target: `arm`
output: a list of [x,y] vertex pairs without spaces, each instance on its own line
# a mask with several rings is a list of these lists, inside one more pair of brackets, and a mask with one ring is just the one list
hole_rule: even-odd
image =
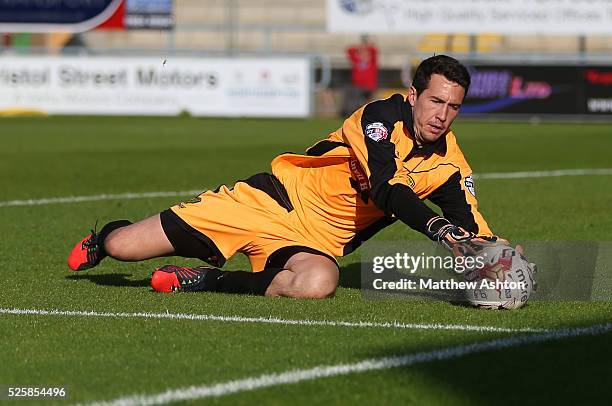
[[454,224],[463,228],[468,231],[477,235],[488,236],[493,235],[482,215],[478,211],[477,201],[475,195],[473,181],[471,173],[464,176],[458,170],[442,185],[429,195],[428,199],[441,208],[443,213],[444,217]]
[[357,62],[358,62],[357,49],[358,48],[354,46],[350,46],[352,47],[347,48],[347,54],[348,58],[353,64]]

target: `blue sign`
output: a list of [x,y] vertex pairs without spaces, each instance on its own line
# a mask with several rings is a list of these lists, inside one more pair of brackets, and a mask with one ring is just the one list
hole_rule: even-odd
[[29,0],[0,0],[0,31],[7,32],[43,32],[62,31],[81,32],[94,28],[102,23],[111,16],[121,4],[122,0],[55,0],[51,1]]
[[174,26],[173,17],[173,0],[126,0],[126,7],[125,24],[128,29],[170,29]]
[[172,13],[173,5],[173,0],[127,0],[126,5],[126,11],[129,13],[137,13],[141,12],[156,13],[164,13],[168,14]]

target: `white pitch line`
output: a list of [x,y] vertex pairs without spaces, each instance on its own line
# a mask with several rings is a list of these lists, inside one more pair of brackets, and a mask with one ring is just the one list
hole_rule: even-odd
[[176,402],[223,396],[240,392],[250,391],[268,387],[289,384],[335,376],[401,367],[405,367],[420,363],[445,360],[482,352],[569,338],[590,335],[600,335],[612,331],[612,322],[588,327],[556,330],[540,334],[515,336],[432,350],[403,355],[369,359],[350,364],[342,364],[327,366],[318,366],[313,368],[266,374],[254,377],[228,381],[210,385],[194,386],[167,390],[161,393],[150,395],[139,394],[118,398],[113,400],[88,403],[87,406],[145,406],[160,405]]
[[321,320],[301,320],[283,319],[272,317],[255,317],[227,316],[196,314],[166,313],[155,313],[143,312],[135,313],[113,312],[82,311],[29,309],[7,308],[0,308],[0,314],[24,315],[59,316],[70,317],[123,318],[171,319],[203,321],[213,321],[247,323],[292,325],[309,326],[324,326],[358,328],[379,328],[429,330],[450,330],[469,331],[489,333],[525,333],[546,332],[551,330],[528,328],[509,328],[485,326],[454,324],[416,324],[395,322],[343,321]]
[[200,194],[204,190],[191,190],[187,191],[177,191],[155,192],[133,193],[111,194],[104,194],[84,196],[74,196],[58,197],[37,199],[0,201],[0,207],[17,206],[28,206],[69,203],[74,203],[94,201],[115,200],[128,200],[148,198],[167,197],[194,195]]
[[[204,189],[180,191],[147,192],[139,193],[104,194],[81,196],[76,196],[54,197],[35,199],[0,201],[0,207],[45,205],[54,204],[66,204],[84,202],[111,200],[127,200],[164,197],[199,195]],[[518,172],[497,172],[477,174],[472,175],[476,179],[519,179],[545,177],[578,176],[595,175],[612,175],[612,168],[604,168],[600,169],[564,169],[548,171]]]
[[599,169],[565,169],[546,171],[516,172],[496,172],[477,174],[472,175],[476,179],[523,179],[528,178],[553,177],[599,175],[612,175],[612,168],[603,168]]

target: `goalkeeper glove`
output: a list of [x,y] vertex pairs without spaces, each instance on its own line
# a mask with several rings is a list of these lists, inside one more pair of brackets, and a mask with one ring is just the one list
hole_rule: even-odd
[[494,236],[479,236],[451,223],[445,217],[437,216],[428,221],[427,226],[427,231],[428,235],[432,240],[436,241],[456,255],[472,255],[482,249],[484,245],[496,244],[498,243],[507,244],[507,241],[498,238]]

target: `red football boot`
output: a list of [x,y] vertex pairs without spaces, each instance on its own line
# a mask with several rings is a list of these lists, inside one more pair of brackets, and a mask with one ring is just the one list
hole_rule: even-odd
[[86,237],[77,244],[75,246],[70,253],[68,259],[68,265],[72,271],[81,271],[95,267],[105,256],[100,251],[98,234],[92,230],[92,233]]
[[164,265],[153,272],[151,280],[151,286],[156,291],[165,293],[179,291],[201,291],[205,290],[204,281],[206,274],[214,268],[202,267],[191,268],[172,265]]

